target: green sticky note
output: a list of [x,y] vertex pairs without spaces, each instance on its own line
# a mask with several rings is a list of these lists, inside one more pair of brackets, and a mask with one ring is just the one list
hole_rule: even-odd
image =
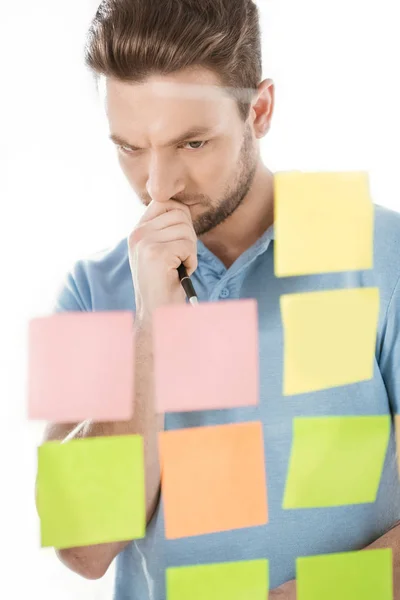
[[374,363],[380,301],[379,288],[354,288],[283,295],[280,300],[284,332],[284,361],[283,394],[288,395],[307,393],[368,380],[373,377]]
[[297,600],[393,600],[393,584],[392,549],[374,549],[360,551],[298,558],[296,562],[297,576]]
[[66,443],[48,442],[38,448],[37,504],[41,523],[41,547],[52,546],[59,549],[141,538],[145,536],[145,500],[143,440],[141,436],[127,435],[70,440]]
[[375,501],[378,489],[390,434],[390,416],[379,416],[294,418],[294,435],[283,504],[284,509],[342,506],[350,504],[371,503]]
[[269,589],[269,567],[268,560],[262,559],[258,560],[245,561],[167,568],[166,573],[167,600],[214,600],[242,600],[246,599],[257,600],[267,600]]

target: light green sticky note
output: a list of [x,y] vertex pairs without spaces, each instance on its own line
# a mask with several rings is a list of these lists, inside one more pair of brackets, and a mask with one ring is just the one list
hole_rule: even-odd
[[374,210],[369,187],[369,176],[367,172],[318,172],[314,173],[291,172],[276,174],[274,178],[275,188],[275,273],[277,277],[297,276],[308,274],[371,269],[373,265],[373,224]]
[[284,509],[342,506],[351,504],[370,503],[375,502],[390,434],[390,416],[330,417],[295,418],[293,422],[294,435],[283,504]]
[[136,435],[127,435],[70,440],[66,443],[48,442],[38,448],[37,504],[41,523],[41,547],[52,546],[59,549],[141,538],[145,536],[145,497],[143,437]]
[[393,582],[392,549],[374,549],[360,551],[298,558],[296,562],[297,576],[297,600],[393,600]]
[[268,560],[261,559],[259,560],[245,561],[199,565],[184,567],[174,567],[166,569],[166,578],[167,600],[242,600],[246,599],[257,600],[267,600],[269,589],[269,567]]
[[368,380],[373,377],[375,351],[380,301],[378,288],[355,288],[283,295],[280,300],[284,332],[284,360],[283,395],[289,395],[307,393]]

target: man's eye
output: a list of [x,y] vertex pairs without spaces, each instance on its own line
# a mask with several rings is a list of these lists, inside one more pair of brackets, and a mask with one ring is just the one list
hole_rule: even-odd
[[[187,142],[184,146],[190,145],[193,151],[202,149],[209,144],[209,141],[195,141],[191,142]],[[136,150],[127,146],[119,145],[118,148],[123,154],[134,155],[136,152]],[[197,146],[198,147],[193,147],[193,146]]]
[[184,145],[199,145],[202,147],[192,148],[192,150],[198,150],[203,148],[210,142],[206,141],[195,141],[191,142],[188,142]]
[[133,154],[134,152],[134,150],[125,146],[121,146],[121,144],[118,148],[122,153],[127,154]]

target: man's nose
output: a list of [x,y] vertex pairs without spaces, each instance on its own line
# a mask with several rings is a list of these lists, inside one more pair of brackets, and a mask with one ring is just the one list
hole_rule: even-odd
[[147,192],[153,201],[164,202],[169,200],[182,191],[184,187],[181,174],[176,161],[169,160],[154,154],[150,160],[147,184],[146,185]]

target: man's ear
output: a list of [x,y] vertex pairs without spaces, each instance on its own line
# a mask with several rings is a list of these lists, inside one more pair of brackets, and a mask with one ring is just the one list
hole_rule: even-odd
[[274,82],[270,79],[265,79],[258,87],[258,93],[251,110],[253,125],[254,130],[257,138],[262,138],[269,132],[270,128],[274,109],[275,91]]

